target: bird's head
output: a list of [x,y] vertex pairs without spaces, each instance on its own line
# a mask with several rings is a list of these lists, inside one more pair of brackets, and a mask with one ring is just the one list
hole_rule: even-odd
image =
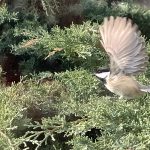
[[108,77],[110,73],[109,69],[98,69],[95,74],[95,76],[103,82],[105,83],[106,81],[107,76]]

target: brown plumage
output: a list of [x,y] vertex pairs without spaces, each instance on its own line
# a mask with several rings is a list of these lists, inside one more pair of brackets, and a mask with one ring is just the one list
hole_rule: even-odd
[[[133,98],[138,96],[145,92],[149,92],[150,90],[148,87],[140,85],[134,78],[133,76],[145,71],[148,63],[148,56],[146,50],[145,41],[143,37],[141,35],[136,24],[132,24],[131,20],[124,17],[117,17],[115,18],[111,16],[112,17],[106,18],[105,17],[104,22],[102,26],[100,26],[99,30],[101,37],[101,44],[102,44],[110,59],[110,73],[106,78],[106,82],[105,86],[112,92],[120,96],[120,97]],[[95,74],[98,76],[99,78],[99,74]]]
[[106,80],[107,84],[104,85],[112,92],[120,96],[120,98],[124,97],[128,99],[135,98],[142,95],[143,94],[144,94],[140,89],[140,85],[133,77],[121,75],[122,76],[117,76],[113,78],[111,77],[107,78]]

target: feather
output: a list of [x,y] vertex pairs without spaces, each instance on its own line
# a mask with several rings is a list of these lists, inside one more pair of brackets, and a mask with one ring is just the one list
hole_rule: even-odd
[[103,25],[99,27],[99,31],[101,36],[101,42],[105,50],[109,56],[110,58],[110,69],[111,75],[115,75],[119,73],[120,72],[122,72],[127,75],[135,75],[145,71],[148,63],[148,55],[146,51],[144,38],[141,35],[136,24],[133,25],[131,20],[124,17],[118,17],[114,18],[112,15],[111,17],[107,18],[104,19],[104,21]]
[[140,85],[140,89],[141,91],[150,93],[150,86],[142,85]]

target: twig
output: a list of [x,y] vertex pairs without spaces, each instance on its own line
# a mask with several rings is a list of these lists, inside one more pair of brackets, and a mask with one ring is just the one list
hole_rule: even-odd
[[7,141],[11,147],[12,150],[15,150],[15,148],[14,148],[12,143],[9,137],[0,130],[0,136],[4,137]]

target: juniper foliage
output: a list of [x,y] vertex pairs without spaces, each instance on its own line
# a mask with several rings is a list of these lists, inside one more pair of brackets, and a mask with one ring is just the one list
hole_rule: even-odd
[[[127,16],[133,19],[138,25],[147,40],[147,48],[149,54],[149,11],[134,5],[129,5],[129,3],[123,3],[113,4],[110,9],[105,1],[94,1],[90,0],[86,1],[82,0],[79,6],[83,8],[82,14],[86,20],[82,24],[78,25],[73,23],[68,27],[62,28],[58,26],[49,27],[49,25],[39,19],[42,17],[37,13],[33,13],[36,8],[28,13],[19,10],[11,12],[4,6],[0,8],[0,24],[1,28],[0,37],[0,52],[3,54],[11,53],[20,58],[19,64],[22,77],[19,83],[7,87],[1,83],[0,88],[0,149],[9,150],[29,149],[42,150],[47,149],[54,150],[58,149],[67,150],[71,149],[75,150],[88,149],[100,150],[113,149],[117,149],[121,150],[128,149],[134,149],[141,150],[150,148],[149,137],[150,132],[149,128],[150,122],[149,116],[150,112],[150,96],[148,95],[139,99],[128,101],[124,99],[120,100],[104,88],[103,84],[94,75],[94,70],[101,66],[108,66],[108,60],[99,42],[99,35],[97,34],[98,24],[102,22],[103,18],[110,15],[118,16]],[[40,60],[49,67],[60,65],[55,62],[59,59],[65,69],[57,72],[44,70],[41,66],[37,73],[36,69],[41,64]],[[149,84],[150,69],[149,68],[145,74],[138,77],[139,81],[145,84]],[[43,5],[45,8],[44,12],[51,12],[47,8],[50,1],[43,0]],[[72,66],[70,68],[69,62]]]

